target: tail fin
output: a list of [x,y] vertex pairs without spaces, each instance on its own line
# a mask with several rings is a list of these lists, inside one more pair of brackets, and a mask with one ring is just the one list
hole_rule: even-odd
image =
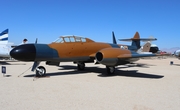
[[4,31],[0,33],[0,44],[4,44],[8,43],[8,31],[10,30],[7,29],[5,30]]
[[137,48],[137,49],[141,48],[140,43],[140,36],[138,32],[136,32],[133,38],[130,39],[132,39],[132,43],[131,46],[133,46]]
[[151,47],[151,43],[150,42],[146,42],[142,47],[142,52],[149,52]]
[[138,49],[137,53],[142,53],[146,52],[146,53],[150,51],[151,43],[150,42],[146,42],[140,49]]
[[127,39],[118,39],[121,41],[132,41],[132,42],[131,46],[132,50],[136,51],[141,48],[140,41],[153,41],[158,39],[154,38],[140,38],[140,36],[138,32],[136,32],[133,38]]
[[112,34],[113,44],[117,44],[114,33],[112,30]]

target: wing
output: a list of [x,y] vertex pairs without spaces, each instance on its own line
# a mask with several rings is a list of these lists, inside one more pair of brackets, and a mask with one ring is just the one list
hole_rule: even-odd
[[144,52],[140,54],[139,54],[135,52],[131,52],[131,54],[122,54],[117,57],[117,58],[121,59],[126,58],[137,58],[150,57],[154,57],[159,55],[153,54],[150,52]]

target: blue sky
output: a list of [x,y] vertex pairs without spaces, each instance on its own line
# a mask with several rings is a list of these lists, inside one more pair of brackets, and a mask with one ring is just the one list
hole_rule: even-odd
[[[114,31],[117,39],[122,38],[132,38],[136,31],[138,31],[143,39],[144,38],[152,36],[159,39],[153,43],[157,44],[161,48],[180,47],[179,41],[180,37],[180,0],[1,0],[0,7],[1,16],[0,21],[0,31],[9,28],[9,41],[17,44],[21,43],[24,38],[27,38],[30,43],[35,41],[37,37],[39,43],[49,43],[53,41],[58,37],[62,35],[78,35],[83,37],[87,37],[99,42],[112,42],[111,32]],[[118,41],[118,43],[123,44],[127,44],[127,43]]]

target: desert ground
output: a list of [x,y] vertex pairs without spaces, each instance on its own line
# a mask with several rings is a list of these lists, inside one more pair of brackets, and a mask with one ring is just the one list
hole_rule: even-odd
[[[171,58],[161,59],[154,58],[152,59],[142,59],[136,62],[136,64],[131,64],[119,66],[117,67],[116,74],[111,76],[105,76],[101,74],[106,72],[105,66],[100,64],[95,66],[93,63],[87,64],[84,71],[77,71],[76,65],[71,62],[61,63],[60,67],[54,66],[48,66],[43,62],[40,64],[45,66],[47,73],[46,77],[40,78],[34,78],[35,73],[30,71],[33,62],[4,61],[0,61],[0,65],[6,67],[6,74],[0,76],[0,106],[1,110],[69,110],[180,110],[180,60],[175,58]],[[173,61],[173,65],[169,65],[171,61]]]

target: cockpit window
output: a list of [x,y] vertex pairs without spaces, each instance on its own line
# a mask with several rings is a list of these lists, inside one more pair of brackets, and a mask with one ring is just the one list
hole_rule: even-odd
[[59,38],[53,42],[57,43],[63,43],[64,42],[63,38]]
[[70,42],[86,42],[86,38],[79,37],[75,36],[63,36],[61,37],[56,40],[55,39],[55,43],[59,43]]
[[81,42],[81,38],[77,37],[75,38],[76,42]]
[[73,42],[75,42],[75,38],[74,37],[70,37],[70,41]]
[[71,42],[69,38],[70,37],[65,37],[64,40],[66,42]]
[[82,43],[83,42],[86,42],[86,39],[85,38],[81,38]]

